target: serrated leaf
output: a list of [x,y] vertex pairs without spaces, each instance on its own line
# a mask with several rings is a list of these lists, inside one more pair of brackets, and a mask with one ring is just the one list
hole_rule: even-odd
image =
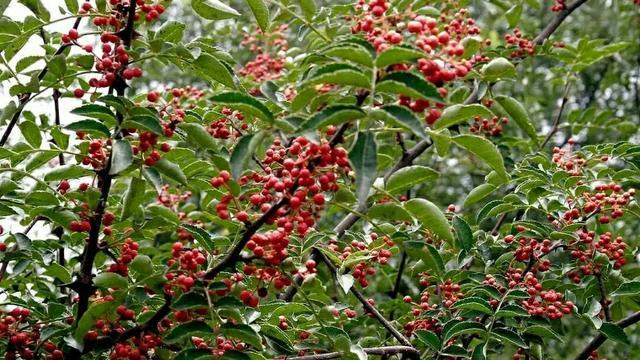
[[348,86],[362,87],[367,89],[371,87],[371,79],[357,67],[346,63],[332,63],[320,66],[316,70],[304,83],[302,87],[318,84],[332,84]]
[[600,328],[599,331],[605,335],[608,339],[627,345],[630,343],[628,338],[622,327],[614,323],[604,322]]
[[317,113],[302,123],[298,128],[298,132],[302,132],[313,129],[313,130],[320,129],[330,125],[336,125],[362,118],[367,115],[359,107],[352,105],[338,104],[336,105],[330,106]]
[[397,171],[390,176],[385,185],[387,191],[392,194],[397,194],[412,188],[417,185],[424,184],[429,181],[437,178],[439,174],[438,172],[428,167],[419,165],[414,165],[412,166],[405,167]]
[[515,3],[505,14],[505,16],[509,24],[509,27],[513,28],[516,27],[520,19],[523,9],[522,3]]
[[108,108],[104,106],[95,104],[86,104],[72,110],[71,109],[71,113],[82,116],[85,116],[105,121],[116,121],[116,117],[114,113]]
[[393,72],[381,79],[376,85],[376,91],[404,95],[409,97],[435,101],[443,101],[443,100],[436,87],[424,80],[424,79],[413,73],[407,72]]
[[[181,351],[174,356],[172,360],[214,360],[214,358],[211,350],[207,349],[202,349],[192,348]],[[225,351],[225,356],[229,351]],[[233,360],[233,357],[228,358]],[[221,358],[225,360],[225,357]]]
[[269,9],[266,4],[263,0],[247,0],[250,8],[260,28],[263,32],[267,32],[269,28],[270,20]]
[[194,123],[181,123],[178,127],[186,132],[188,136],[191,143],[196,144],[204,149],[217,150],[218,146],[213,138],[207,131],[204,127],[198,124]]
[[110,175],[115,175],[121,172],[129,167],[133,162],[133,152],[130,144],[128,141],[119,139],[114,141],[112,147],[112,158],[110,167],[109,172]]
[[209,335],[213,334],[212,328],[204,322],[196,320],[183,323],[169,329],[166,333],[164,337],[164,341],[169,344],[173,344],[178,342],[184,338],[188,336],[196,336]]
[[414,114],[414,113],[405,107],[396,105],[387,105],[371,111],[370,115],[372,118],[381,120],[388,124],[401,127],[410,131],[421,139],[426,139],[426,133],[423,124]]
[[558,341],[563,342],[563,340],[561,336],[554,331],[549,328],[549,327],[541,325],[533,325],[526,328],[523,333],[526,334],[531,334],[539,336],[545,338],[552,338]]
[[486,184],[486,183],[478,186],[471,191],[465,198],[463,202],[463,207],[467,207],[478,202],[486,197],[495,191],[497,187],[491,184]]
[[48,266],[44,273],[44,274],[52,277],[57,279],[61,282],[66,284],[72,282],[72,277],[70,271],[63,266],[55,262]]
[[57,181],[65,179],[73,179],[91,175],[94,173],[89,169],[87,169],[78,165],[64,165],[55,168],[48,172],[44,177],[44,181]]
[[256,134],[249,134],[242,137],[235,146],[231,155],[230,162],[232,176],[237,181],[245,170],[257,147],[261,142],[264,136],[264,133],[258,133]]
[[29,120],[21,121],[18,126],[22,134],[25,139],[31,146],[35,148],[39,148],[42,142],[42,136],[39,128],[34,122]]
[[453,306],[455,308],[467,310],[472,310],[481,312],[487,314],[492,315],[493,311],[491,307],[488,302],[484,299],[479,297],[468,297],[457,301]]
[[254,347],[259,350],[263,349],[260,336],[256,333],[254,329],[247,325],[243,324],[237,324],[225,323],[220,327],[220,331],[225,337],[230,338],[234,338],[242,341]]
[[453,142],[469,151],[487,163],[491,168],[497,172],[500,177],[506,180],[509,176],[506,170],[502,156],[496,146],[491,142],[485,138],[473,135],[459,135],[452,138]]
[[442,345],[440,339],[436,334],[431,331],[423,330],[415,330],[414,334],[418,340],[435,351],[439,351]]
[[142,255],[138,254],[131,262],[128,267],[136,274],[144,276],[148,276],[152,274],[154,270],[153,268],[152,261],[150,257],[146,255]]
[[456,104],[445,109],[440,117],[434,125],[435,129],[447,128],[456,125],[464,123],[477,116],[484,118],[490,118],[494,116],[493,112],[481,104],[472,104],[468,105]]
[[141,205],[144,198],[146,182],[143,178],[132,178],[128,189],[124,197],[121,213],[121,220],[125,220],[138,210],[138,207]]
[[425,56],[424,52],[412,47],[406,46],[393,46],[388,48],[378,55],[376,62],[376,66],[379,68],[383,68],[390,65],[403,63],[406,62],[411,62]]
[[630,281],[628,282],[623,283],[610,295],[615,296],[631,296],[640,295],[640,281]]
[[376,179],[377,167],[377,145],[375,141],[375,135],[371,132],[358,132],[357,139],[353,147],[349,153],[349,158],[356,174],[356,196],[360,204],[364,204],[367,199],[369,191]]
[[65,0],[65,4],[68,10],[71,14],[74,14],[78,13],[79,8],[78,1],[79,0]]
[[416,199],[418,198],[409,200],[405,203],[405,207],[418,221],[423,227],[427,229],[440,238],[452,244],[454,240],[448,220],[440,209],[433,203],[425,199]]
[[111,133],[108,127],[98,121],[86,119],[87,120],[82,120],[69,124],[64,128],[76,132],[82,132],[102,135],[103,136],[110,137]]
[[[202,53],[193,63],[196,69],[201,75],[207,79],[215,81],[231,88],[235,88],[234,76],[229,68],[226,66],[219,60],[217,58],[206,53]],[[254,0],[259,1],[261,0]]]
[[456,233],[460,247],[466,252],[470,251],[474,244],[474,240],[473,233],[468,223],[462,218],[458,216],[453,216],[452,224]]
[[443,335],[443,341],[446,342],[452,338],[460,335],[472,333],[480,333],[482,334],[486,332],[485,327],[481,324],[476,322],[468,321],[462,321],[464,322],[459,322],[450,327],[446,331]]
[[240,16],[240,13],[231,7],[225,4],[218,0],[194,0],[190,2],[194,11],[200,16],[206,19],[211,20],[218,20],[234,18]]
[[305,18],[305,19],[310,20],[314,18],[312,17],[316,14],[317,8],[315,1],[316,0],[298,0],[300,5],[300,7]]
[[171,20],[167,20],[162,25],[157,31],[155,35],[155,39],[160,39],[172,43],[176,43],[181,41],[183,37],[186,26],[185,24],[177,21]]
[[396,221],[411,222],[412,218],[410,214],[403,208],[399,205],[394,203],[386,203],[382,204],[376,204],[369,208],[367,215],[372,219],[376,219],[388,221]]
[[210,101],[240,110],[246,115],[253,115],[269,123],[273,123],[274,117],[270,110],[261,102],[256,99],[255,98],[245,94],[237,92],[227,92],[212,96]]
[[499,328],[497,329],[493,329],[490,336],[494,336],[503,341],[508,342],[518,347],[526,349],[528,346],[520,336],[515,332],[511,330],[504,328]]
[[172,304],[171,308],[178,310],[182,310],[198,308],[208,308],[208,303],[207,299],[204,295],[191,291],[193,292],[184,293],[177,298]]
[[506,112],[513,121],[533,140],[536,145],[538,144],[537,131],[530,119],[523,105],[512,97],[504,96],[498,96],[494,98]]
[[135,115],[125,119],[121,125],[122,128],[133,128],[148,131],[153,133],[157,135],[163,135],[163,129],[158,118],[154,116],[150,115]]
[[164,175],[177,182],[183,185],[187,185],[187,178],[181,168],[176,164],[165,159],[161,159],[155,163],[154,168],[163,175]]

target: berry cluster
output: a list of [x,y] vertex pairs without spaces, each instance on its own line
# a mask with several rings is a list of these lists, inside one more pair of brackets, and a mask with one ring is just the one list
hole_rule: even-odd
[[123,276],[128,276],[128,266],[138,254],[139,244],[132,239],[128,237],[123,244],[120,249],[120,255],[116,262],[116,263],[110,265],[107,271],[110,272],[117,273]]
[[[553,151],[552,160],[556,165],[564,170],[573,176],[578,176],[582,175],[583,168],[586,164],[586,160],[579,154],[575,154],[572,152],[571,147],[565,148],[554,147]],[[572,145],[574,143],[571,138],[568,145]]]
[[535,43],[529,39],[525,38],[522,33],[520,29],[516,28],[513,32],[504,36],[505,41],[507,45],[517,47],[516,49],[511,52],[510,56],[513,58],[521,58],[528,55],[533,55],[535,52]]
[[[247,63],[239,70],[239,74],[249,78],[258,83],[265,81],[278,79],[281,75],[282,70],[285,64],[286,53],[288,49],[288,43],[283,33],[288,29],[288,24],[283,24],[275,31],[269,34],[266,40],[268,49],[271,53],[265,51],[263,47],[258,45],[258,39],[254,36],[246,34],[240,44],[256,54],[255,58]],[[256,89],[251,92],[256,94],[260,91]]]
[[503,125],[508,123],[508,119],[505,117],[499,118],[498,116],[494,116],[490,119],[486,119],[476,116],[473,123],[469,129],[470,133],[478,133],[483,134],[486,136],[497,136],[503,133]]
[[530,272],[523,276],[523,270],[510,268],[507,275],[510,279],[509,283],[509,287],[519,286],[524,288],[530,296],[528,299],[521,302],[522,306],[532,315],[545,316],[552,320],[559,319],[564,315],[571,313],[573,307],[573,303],[569,301],[563,301],[563,295],[553,290],[546,291],[534,274]]
[[241,136],[240,130],[245,130],[249,128],[249,124],[244,121],[245,117],[241,112],[232,110],[226,107],[224,107],[221,112],[224,116],[216,119],[209,124],[208,131],[214,138],[228,140],[232,134],[235,139]]
[[551,242],[548,238],[541,241],[529,237],[523,236],[516,239],[516,236],[509,234],[504,239],[505,243],[510,244],[516,241],[518,246],[514,253],[516,260],[523,262],[529,261],[532,257],[535,259],[543,254],[548,254],[551,250]]

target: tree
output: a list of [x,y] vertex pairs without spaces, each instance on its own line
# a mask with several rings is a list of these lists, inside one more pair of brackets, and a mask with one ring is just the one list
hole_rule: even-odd
[[[2,112],[0,207],[3,224],[11,229],[0,238],[0,349],[6,359],[457,359],[622,358],[638,351],[638,337],[626,329],[640,322],[637,244],[638,207],[634,189],[640,181],[640,146],[636,145],[640,106],[638,1],[618,0],[606,5],[586,0],[544,2],[394,1],[333,2],[261,0],[234,1],[192,0],[188,5],[162,0],[59,1],[58,18],[39,0],[19,0],[33,14],[19,21],[6,10],[10,1],[0,1],[0,52],[3,68],[0,78],[12,97]],[[36,41],[43,43],[43,55],[26,56],[20,50]],[[53,23],[74,21],[63,34],[48,29]],[[38,99],[45,99],[52,109],[27,110]],[[587,22],[607,27],[606,31],[583,25]]]

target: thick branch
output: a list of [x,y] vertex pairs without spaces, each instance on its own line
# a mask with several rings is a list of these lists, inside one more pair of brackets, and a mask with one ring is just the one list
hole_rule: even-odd
[[560,11],[557,15],[542,31],[533,41],[536,45],[540,45],[548,38],[553,34],[566,18],[574,11],[588,0],[576,0],[575,2],[567,6],[564,10]]
[[[382,347],[364,348],[363,351],[367,354],[372,355],[385,356],[399,354],[406,354],[414,358],[419,358],[419,353],[415,348],[407,346],[385,346],[387,347]],[[314,360],[337,359],[343,357],[344,353],[340,352],[333,352],[329,353],[310,355],[291,357],[285,358],[288,360]]]
[[[412,346],[410,341],[402,334],[387,320],[384,317],[373,305],[369,303],[362,293],[356,287],[351,287],[350,291],[360,302],[368,313],[369,313],[379,321],[386,330],[390,333],[402,344],[406,346]],[[319,250],[314,248],[314,252],[319,259],[327,265],[334,277],[339,276],[338,270],[330,259]]]
[[[599,333],[575,359],[578,360],[587,360],[591,354],[599,348],[607,339],[606,335]],[[639,311],[615,323],[617,325],[623,329],[639,322],[640,320],[640,311]]]

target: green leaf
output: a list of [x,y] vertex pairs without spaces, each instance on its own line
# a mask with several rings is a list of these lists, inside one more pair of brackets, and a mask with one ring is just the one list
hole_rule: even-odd
[[459,135],[452,138],[453,142],[469,151],[484,161],[494,170],[495,170],[500,177],[506,180],[509,176],[506,170],[502,156],[495,145],[491,142],[483,137],[472,135]]
[[357,106],[342,104],[339,104],[330,106],[317,113],[302,123],[298,129],[298,132],[303,132],[309,130],[313,130],[325,128],[327,126],[340,124],[365,117],[365,112]]
[[610,295],[615,296],[633,296],[640,295],[640,281],[630,281],[628,282],[623,283]]
[[434,332],[425,330],[415,330],[414,334],[418,340],[435,351],[439,351],[442,345],[440,340],[438,336]]
[[45,22],[49,22],[50,18],[50,14],[46,7],[42,3],[40,0],[19,0],[18,2],[24,5],[36,15],[40,19],[44,20]]
[[205,130],[203,126],[195,123],[182,123],[178,126],[186,132],[189,138],[191,144],[196,144],[205,149],[215,150],[219,149],[215,141],[211,135]]
[[32,191],[27,194],[24,200],[26,205],[27,204],[34,206],[59,205],[59,202],[56,196],[49,192],[43,191]]
[[493,329],[489,336],[496,337],[501,340],[508,342],[518,347],[523,348],[528,348],[528,346],[520,336],[515,332],[511,330],[504,328],[500,328],[496,329]]
[[376,84],[376,91],[404,95],[409,97],[435,101],[443,101],[443,100],[436,87],[426,81],[421,77],[413,73],[407,72],[394,72],[387,75]]
[[247,0],[250,8],[260,28],[263,32],[267,32],[269,28],[270,20],[269,9],[266,4],[263,0]]
[[367,48],[358,44],[354,43],[345,43],[343,42],[336,45],[332,45],[322,51],[322,54],[326,56],[343,59],[347,60],[370,67],[373,65],[373,59],[371,54]]
[[397,171],[390,176],[385,185],[387,191],[392,194],[397,194],[410,189],[417,185],[423,184],[438,177],[438,172],[428,167],[419,165],[414,165],[412,166],[405,167]]
[[162,25],[157,31],[155,35],[155,39],[160,39],[170,43],[177,43],[181,41],[183,37],[186,26],[185,24],[177,21],[171,20],[167,20]]
[[208,308],[208,303],[207,298],[203,295],[199,293],[193,292],[188,292],[181,295],[174,301],[171,307],[177,310],[183,310],[197,308]]
[[494,98],[506,112],[513,121],[533,140],[536,145],[538,144],[537,131],[527,113],[523,105],[512,97],[504,96],[498,96]]
[[138,210],[138,207],[141,205],[144,198],[146,182],[144,179],[138,178],[132,178],[128,189],[125,195],[123,202],[121,213],[121,220],[125,220]]
[[234,9],[218,0],[194,0],[190,2],[194,11],[200,16],[206,19],[211,20],[218,20],[234,18],[241,15]]
[[486,183],[478,186],[471,191],[465,198],[463,205],[465,208],[473,204],[474,204],[483,199],[495,191],[497,187],[491,184]]
[[468,321],[464,321],[462,322],[458,322],[449,328],[444,330],[443,337],[443,341],[446,342],[452,338],[460,335],[474,333],[480,333],[482,334],[486,332],[485,327],[481,324],[476,322]]
[[67,8],[71,14],[77,14],[79,9],[78,0],[65,0],[65,3]]
[[426,139],[426,133],[423,124],[414,114],[414,113],[405,107],[396,105],[387,105],[371,111],[370,116],[375,119],[378,119],[392,125],[401,127],[410,131],[421,139]]
[[112,156],[111,165],[109,171],[109,175],[114,175],[118,174],[129,167],[133,162],[133,154],[131,146],[128,141],[119,139],[114,141],[112,147]]
[[22,134],[25,139],[31,146],[35,148],[39,148],[42,142],[42,138],[39,127],[33,121],[25,120],[18,124]]
[[125,119],[121,125],[122,128],[132,128],[149,131],[157,135],[163,135],[163,129],[158,118],[154,116],[150,115],[135,115]]
[[563,340],[561,336],[554,331],[549,328],[548,326],[538,325],[533,325],[526,328],[523,333],[526,334],[531,334],[539,336],[545,338],[552,338],[559,341],[559,342],[563,342]]
[[312,20],[317,10],[317,6],[315,2],[315,0],[298,0],[303,14],[306,20]]
[[510,27],[512,28],[516,27],[518,23],[520,20],[523,9],[522,3],[515,3],[505,14],[505,16],[508,22]]
[[331,63],[325,65],[319,66],[313,74],[304,83],[301,87],[318,84],[332,84],[348,86],[362,87],[367,89],[371,87],[371,78],[360,70],[358,67],[344,63]]
[[215,81],[231,88],[236,88],[235,84],[234,77],[230,69],[219,60],[217,58],[206,53],[202,53],[193,63],[196,69],[201,75],[207,79]]
[[181,340],[186,337],[208,335],[213,335],[213,329],[203,321],[194,320],[176,326],[171,328],[167,332],[164,337],[164,341],[169,344],[173,344],[177,343]]
[[479,297],[469,297],[457,301],[452,307],[465,310],[469,310],[478,311],[487,314],[492,315],[493,311],[491,307],[488,302],[484,299]]
[[446,128],[463,123],[465,123],[469,120],[477,116],[484,118],[490,118],[494,116],[493,112],[484,106],[479,104],[472,104],[468,105],[456,104],[445,109],[440,117],[436,122],[434,128],[437,129]]
[[442,157],[444,157],[447,155],[451,145],[451,139],[449,130],[447,128],[437,131],[430,131],[429,133],[432,139],[436,149],[437,154]]
[[257,147],[262,141],[265,134],[261,132],[254,134],[249,134],[242,137],[237,143],[232,152],[230,160],[231,172],[235,180],[237,181],[248,166],[248,164],[254,153]]
[[64,55],[60,54],[53,57],[49,62],[47,67],[49,71],[53,74],[58,78],[60,78],[65,75],[65,74],[67,70],[67,60]]
[[259,350],[263,349],[260,336],[256,333],[254,329],[247,325],[243,324],[239,324],[235,325],[230,323],[224,323],[220,328],[220,332],[227,338],[232,338],[240,340],[254,347]]
[[518,305],[508,304],[503,306],[502,306],[499,311],[497,311],[495,316],[498,317],[510,318],[517,317],[528,317],[529,313],[525,309]]
[[393,46],[388,48],[378,55],[376,62],[376,66],[379,68],[383,68],[390,65],[403,63],[406,62],[411,62],[425,56],[424,52],[418,49],[408,46]]
[[116,117],[114,113],[108,108],[104,106],[95,104],[86,104],[72,110],[71,109],[71,113],[82,116],[85,116],[105,121],[116,121]]
[[482,67],[481,71],[484,76],[484,80],[488,82],[495,82],[499,80],[508,79],[512,79],[517,76],[517,72],[515,67],[510,61],[505,58],[500,57],[492,60],[486,64]]
[[173,180],[183,185],[187,185],[188,180],[181,168],[176,164],[165,159],[161,159],[155,163],[154,168],[163,175],[164,175]]
[[247,115],[253,115],[269,123],[273,123],[274,117],[270,110],[261,102],[256,99],[255,98],[245,94],[237,92],[225,92],[211,97],[211,102],[222,104],[231,108],[238,109]]
[[473,233],[468,223],[462,218],[458,216],[454,216],[452,222],[455,231],[459,242],[460,247],[466,252],[470,251],[474,244],[474,240]]
[[55,168],[48,172],[44,177],[44,181],[50,182],[51,181],[57,181],[65,179],[73,179],[91,175],[94,173],[91,170],[78,165],[63,165]]
[[412,218],[410,214],[403,208],[399,205],[394,203],[386,203],[382,204],[376,204],[369,208],[367,215],[372,219],[378,219],[388,221],[396,221],[411,222]]
[[53,261],[47,268],[44,274],[52,277],[57,279],[61,282],[66,284],[71,283],[72,277],[70,271],[63,266]]
[[628,338],[622,327],[614,323],[604,322],[600,328],[599,331],[605,335],[608,339],[627,345],[630,343]]
[[103,272],[94,277],[94,282],[95,286],[103,288],[115,288],[113,289],[128,288],[128,282],[127,278],[123,277],[123,276],[116,273],[110,272]]
[[111,133],[108,127],[98,121],[86,119],[87,120],[82,120],[69,124],[64,128],[76,132],[83,132],[93,134],[97,134],[103,136],[110,137]]
[[415,198],[410,200],[405,203],[405,207],[419,222],[423,226],[437,236],[451,244],[453,243],[454,239],[448,220],[440,209],[434,204],[428,200]]
[[376,179],[377,159],[377,145],[375,141],[375,135],[371,132],[358,132],[356,141],[353,147],[349,153],[349,157],[356,175],[356,193],[359,204],[366,203],[369,191]]

